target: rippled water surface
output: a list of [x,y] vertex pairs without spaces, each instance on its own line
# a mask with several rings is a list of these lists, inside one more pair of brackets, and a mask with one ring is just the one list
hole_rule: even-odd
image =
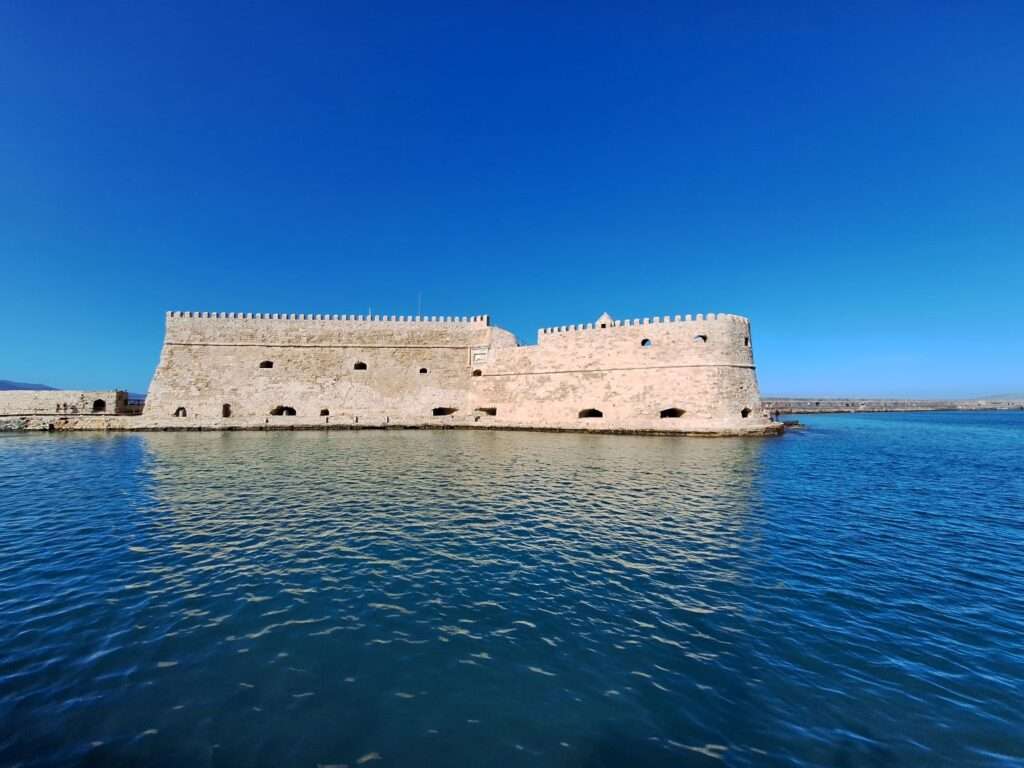
[[741,440],[449,431],[0,436],[0,765],[376,766],[649,765],[1024,765],[1024,413],[806,416],[809,429],[776,439]]

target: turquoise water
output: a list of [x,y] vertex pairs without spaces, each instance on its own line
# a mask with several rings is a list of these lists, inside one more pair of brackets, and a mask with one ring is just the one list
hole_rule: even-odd
[[1024,413],[803,416],[810,428],[775,439],[708,439],[449,431],[0,436],[0,765],[244,766],[391,765],[483,766],[744,765],[1024,765]]

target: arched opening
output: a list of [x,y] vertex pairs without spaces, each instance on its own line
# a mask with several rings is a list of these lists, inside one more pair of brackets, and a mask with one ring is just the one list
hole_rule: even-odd
[[270,415],[279,416],[296,416],[296,410],[292,407],[280,405],[274,408],[270,411]]
[[698,343],[706,343],[709,337],[705,334],[698,334],[694,336],[694,341]]
[[187,412],[185,407],[178,407],[174,412],[174,417],[187,417]]
[[641,347],[645,348],[649,348],[652,346],[652,342],[650,339],[646,338],[641,341]]
[[426,374],[428,373],[428,369],[424,367],[419,369],[419,374]]
[[602,418],[604,413],[599,410],[591,408],[582,410],[578,413],[578,418]]
[[475,369],[471,372],[473,377],[477,377],[482,376],[482,370],[480,369]]
[[367,370],[367,364],[361,361],[357,361],[353,366],[353,370]]
[[226,403],[222,405],[222,417],[227,418],[231,417],[232,413],[231,405]]
[[748,418],[751,412],[751,408],[743,408],[741,411],[741,417],[744,418]]
[[104,399],[97,399],[93,401],[92,408],[92,413],[102,413],[106,411],[106,403]]
[[266,360],[259,363],[259,369],[270,369],[274,367],[274,362]]
[[436,407],[432,409],[432,416],[444,416],[453,414],[459,409],[450,407]]
[[321,417],[325,417],[330,415],[330,411],[326,408],[322,408],[320,411],[320,415]]
[[481,407],[476,409],[476,411],[490,416],[496,416],[497,412],[497,407]]
[[744,340],[744,346],[749,348],[750,344],[750,337],[745,335]]
[[660,418],[680,418],[685,414],[685,410],[676,407],[672,407],[660,411]]

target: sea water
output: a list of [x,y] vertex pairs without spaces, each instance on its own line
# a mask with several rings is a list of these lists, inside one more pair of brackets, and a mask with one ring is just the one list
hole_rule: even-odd
[[278,766],[1009,765],[1024,765],[1024,412],[805,416],[806,429],[770,439],[702,439],[509,432],[425,431],[11,435],[0,436],[0,765]]

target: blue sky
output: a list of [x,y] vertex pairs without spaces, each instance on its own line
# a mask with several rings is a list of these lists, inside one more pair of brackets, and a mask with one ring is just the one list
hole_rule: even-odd
[[144,391],[158,359],[165,310],[415,313],[420,294],[425,314],[487,314],[531,344],[538,327],[594,320],[605,309],[618,317],[723,311],[751,316],[762,391],[770,394],[968,396],[1024,389],[1024,4],[928,1],[920,3],[578,3],[454,4],[2,3],[0,14],[0,377],[63,386]]

